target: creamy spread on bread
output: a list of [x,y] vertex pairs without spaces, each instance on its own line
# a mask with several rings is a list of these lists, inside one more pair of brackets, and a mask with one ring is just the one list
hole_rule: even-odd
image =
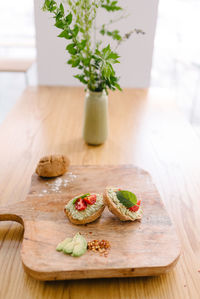
[[74,199],[70,200],[66,206],[65,207],[66,211],[67,209],[68,211],[74,219],[81,220],[82,220],[92,215],[96,212],[104,205],[103,202],[103,195],[97,194],[96,195],[96,201],[94,204],[90,205],[88,204],[86,209],[81,211],[78,211],[76,208],[74,202],[73,204]]
[[119,190],[114,188],[110,188],[106,190],[108,191],[107,192],[109,197],[113,202],[116,206],[117,209],[124,215],[129,216],[129,217],[134,220],[139,219],[143,216],[142,215],[143,211],[142,211],[141,207],[135,212],[131,211],[127,208],[121,203],[120,202],[118,198],[117,199],[116,191],[118,191]]

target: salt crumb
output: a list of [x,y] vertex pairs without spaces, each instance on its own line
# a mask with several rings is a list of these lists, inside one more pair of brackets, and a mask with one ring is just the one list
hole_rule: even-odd
[[[66,188],[70,182],[72,182],[77,176],[73,174],[71,172],[67,174],[67,178],[63,178],[65,179],[59,177],[53,180],[54,181],[49,181],[45,183],[48,187],[48,189],[42,190],[42,193],[48,193],[46,194],[57,193],[61,193],[61,188]],[[43,196],[41,193],[39,196]]]

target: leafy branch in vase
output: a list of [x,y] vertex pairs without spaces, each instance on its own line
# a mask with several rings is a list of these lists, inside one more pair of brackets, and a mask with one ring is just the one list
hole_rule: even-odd
[[110,20],[108,24],[103,24],[99,29],[99,33],[103,36],[109,36],[116,42],[116,46],[114,52],[109,44],[104,48],[101,41],[96,41],[96,34],[93,34],[97,29],[95,25],[95,20],[99,9],[105,10],[109,13],[113,13],[124,10],[118,5],[118,1],[106,0],[66,0],[64,4],[62,3],[58,4],[55,0],[45,0],[43,7],[43,10],[52,13],[55,20],[55,26],[63,31],[57,36],[68,40],[68,44],[66,48],[71,58],[66,62],[73,68],[77,68],[79,72],[75,77],[91,91],[100,92],[104,90],[107,92],[108,89],[114,90],[117,89],[122,90],[118,82],[120,80],[116,75],[113,65],[119,62],[119,56],[115,51],[119,45],[130,37],[132,33],[140,33],[144,34],[143,30],[134,29],[122,36],[119,30],[108,30],[108,26],[116,22],[125,16],[121,16],[120,19]]

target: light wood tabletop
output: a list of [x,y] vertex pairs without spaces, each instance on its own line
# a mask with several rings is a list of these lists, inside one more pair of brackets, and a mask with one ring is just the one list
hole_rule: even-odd
[[27,72],[34,62],[34,59],[23,59],[5,58],[0,58],[0,72]]
[[122,92],[110,93],[109,98],[110,130],[107,142],[103,145],[94,147],[86,145],[82,139],[81,134],[83,115],[84,91],[79,88],[49,87],[36,87],[27,89],[21,98],[0,127],[0,206],[25,199],[30,183],[31,176],[40,157],[49,153],[63,153],[68,155],[73,165],[99,165],[132,164],[141,167],[150,172],[171,218],[174,223],[181,242],[182,250],[181,256],[175,268],[170,272],[162,276],[142,278],[122,278],[45,282],[41,282],[33,279],[24,272],[20,257],[20,248],[23,235],[23,228],[20,224],[11,222],[0,222],[0,298],[10,299],[45,298],[74,298],[107,298],[111,299],[122,298],[182,299],[187,298],[195,299],[200,298],[200,165],[200,141],[193,131],[190,125],[178,111],[173,102],[163,91],[127,89]]

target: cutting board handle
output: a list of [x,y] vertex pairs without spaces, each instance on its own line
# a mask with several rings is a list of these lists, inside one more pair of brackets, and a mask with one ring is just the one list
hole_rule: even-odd
[[15,207],[13,206],[3,206],[5,207],[0,207],[0,221],[14,221],[19,223],[23,225],[23,220],[21,216],[15,214]]

